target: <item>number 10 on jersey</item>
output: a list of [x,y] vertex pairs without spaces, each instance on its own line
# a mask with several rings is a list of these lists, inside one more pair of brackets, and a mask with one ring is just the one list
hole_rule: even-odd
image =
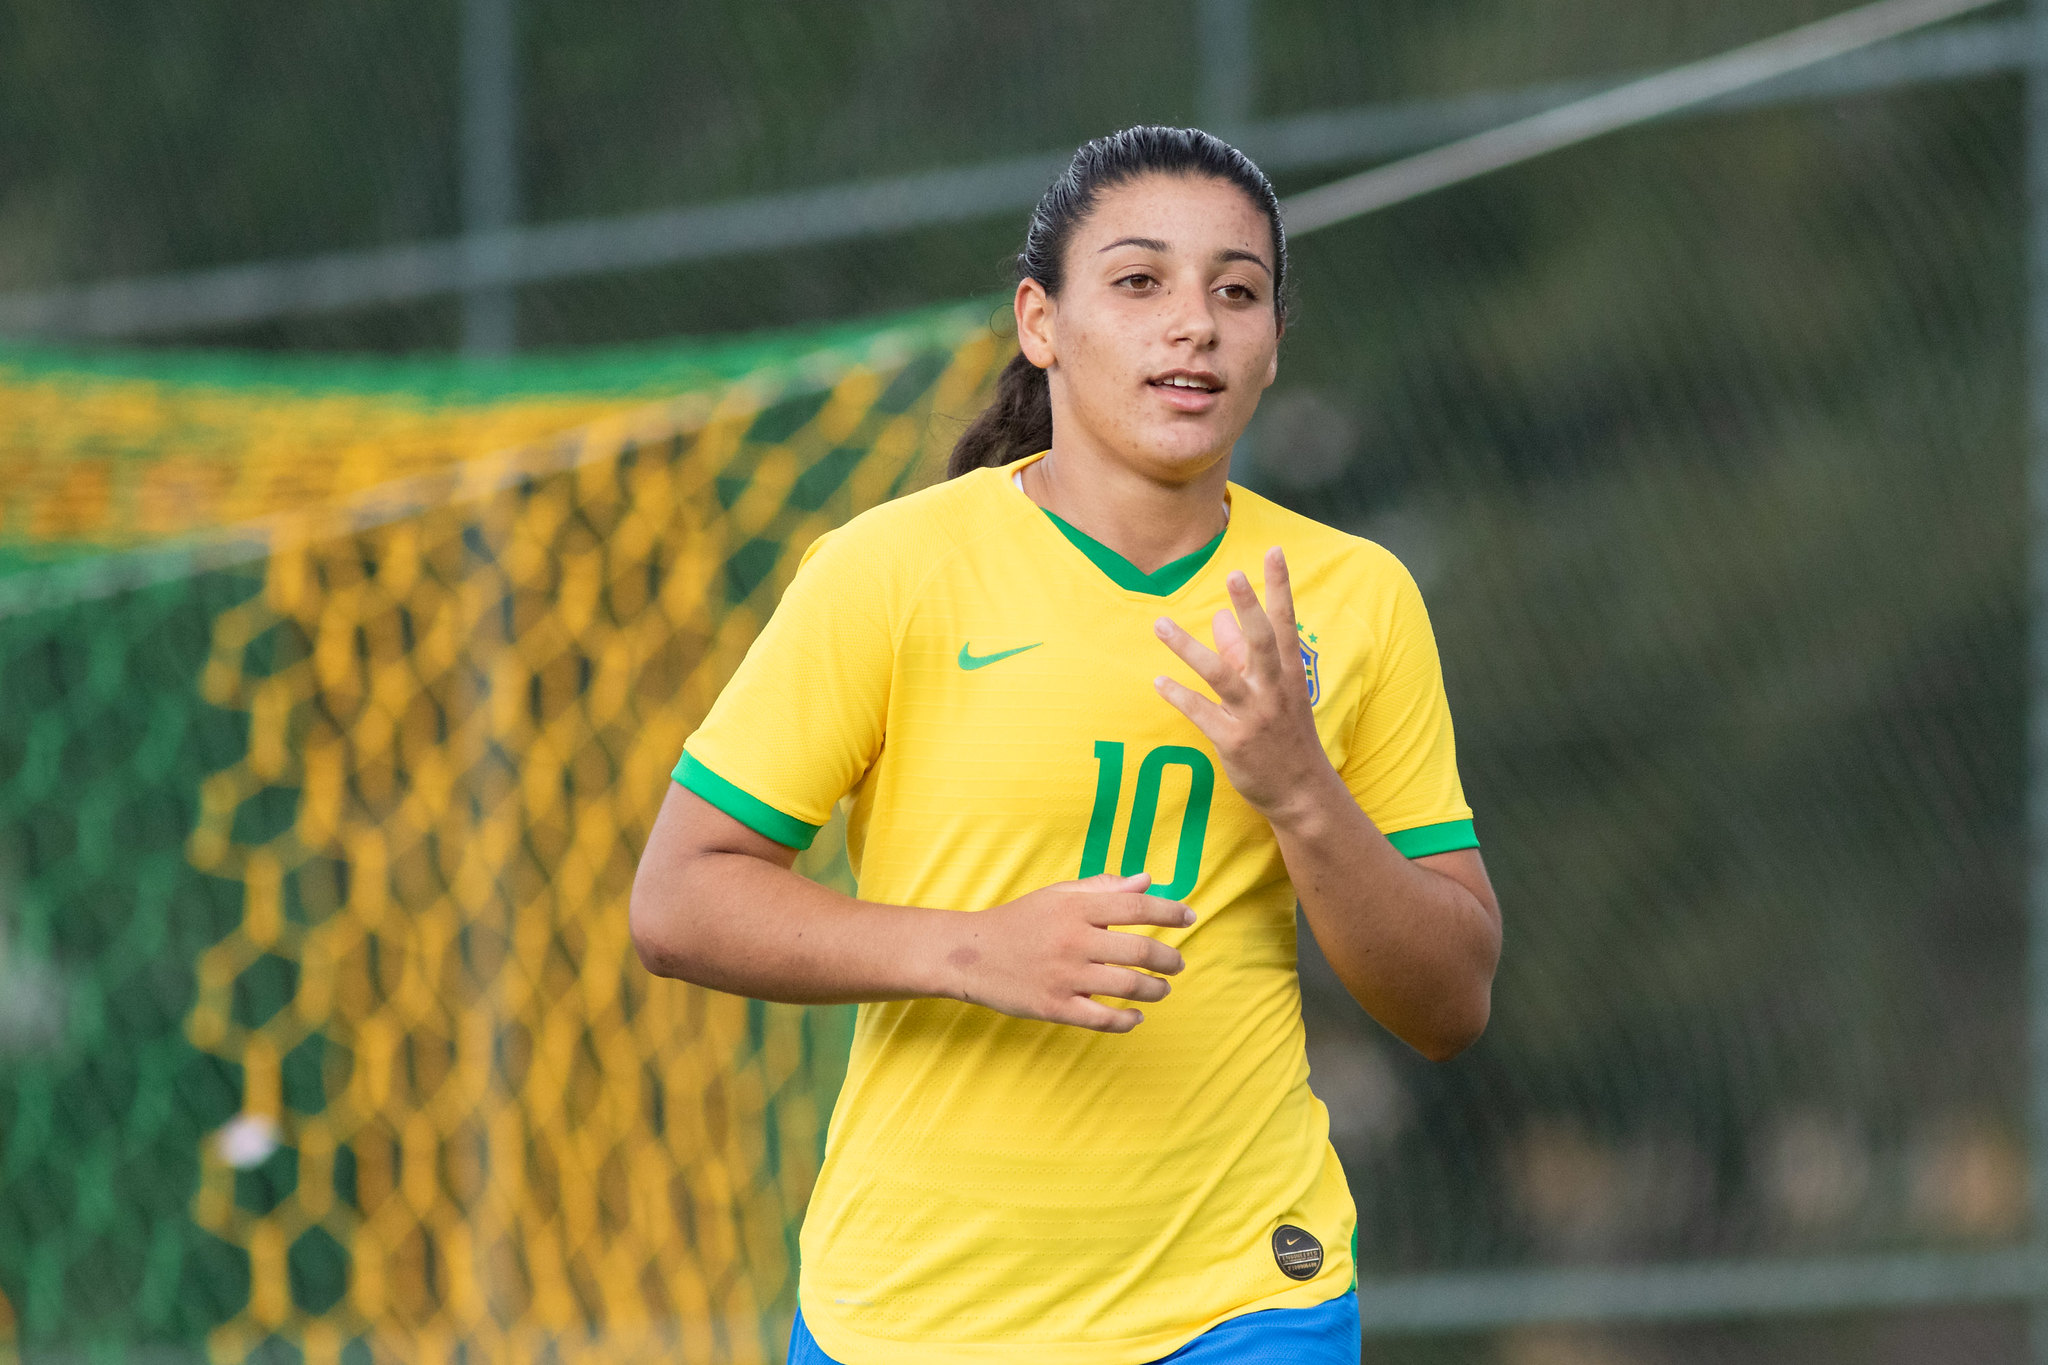
[[[1178,837],[1171,879],[1163,884],[1156,879],[1147,894],[1169,899],[1183,899],[1193,890],[1199,874],[1215,783],[1214,768],[1204,752],[1187,746],[1163,745],[1149,751],[1139,767],[1119,874],[1130,877],[1144,870],[1156,823],[1164,773],[1168,767],[1185,767],[1189,773],[1189,790]],[[1126,745],[1120,742],[1096,741],[1093,748],[1098,767],[1097,785],[1079,873],[1083,879],[1106,871],[1122,785]]]

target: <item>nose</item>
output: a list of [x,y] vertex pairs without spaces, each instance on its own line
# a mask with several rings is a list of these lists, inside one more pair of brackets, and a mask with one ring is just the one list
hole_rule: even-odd
[[1169,293],[1168,342],[1175,345],[1189,342],[1197,351],[1209,349],[1216,343],[1218,331],[1211,307],[1212,301],[1207,290],[1198,283],[1189,283]]

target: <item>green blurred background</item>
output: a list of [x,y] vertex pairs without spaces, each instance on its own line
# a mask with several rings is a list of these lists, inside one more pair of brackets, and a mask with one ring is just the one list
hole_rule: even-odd
[[[1466,784],[1508,923],[1492,1028],[1467,1056],[1432,1067],[1377,1030],[1305,947],[1311,1066],[1360,1204],[1370,1359],[1413,1362],[2016,1361],[2027,1357],[2023,1287],[2046,1280],[2029,1245],[2027,983],[2028,240],[2026,66],[2037,46],[2022,8],[2001,6],[1717,108],[1632,129],[1299,240],[1299,320],[1235,468],[1239,481],[1396,550],[1422,583],[1442,645]],[[1029,195],[994,193],[911,228],[518,284],[491,301],[481,289],[206,325],[67,327],[49,301],[98,283],[436,241],[492,226],[581,222],[991,164],[1037,186],[1077,141],[1136,121],[1207,123],[1270,163],[1283,195],[1625,77],[1700,58],[1840,9],[1810,0],[1135,0],[1121,5],[731,4],[505,5],[505,65],[477,75],[482,4],[0,3],[0,320],[16,316],[15,360],[182,365],[184,351],[441,354],[435,374],[490,375],[598,349],[837,323],[976,299],[996,326]],[[0,915],[1,1084],[62,1044],[29,1001],[103,947],[65,939],[21,896]],[[62,1241],[78,1210],[22,1184],[37,1141],[0,1100],[0,1291],[31,1248]],[[156,1308],[128,1313],[130,1347],[191,1341],[224,1290],[201,1256],[165,1251]],[[128,1353],[71,1317],[20,1339],[25,1359]],[[165,1098],[193,1139],[232,1114],[202,1067]],[[168,1020],[182,1015],[181,964],[222,929],[196,917],[193,942],[155,942]],[[1706,1262],[1797,1293],[1625,1277]],[[1563,1297],[1584,1281],[1525,1277],[1591,1267],[1620,1290],[1580,1311]],[[190,1171],[159,1169],[151,1187],[175,1219]],[[1426,1305],[1398,1331],[1373,1329],[1403,1298]],[[25,715],[29,685],[10,675],[0,705]],[[32,743],[6,735],[0,763],[28,765]],[[89,894],[119,902],[140,893],[116,876]]]

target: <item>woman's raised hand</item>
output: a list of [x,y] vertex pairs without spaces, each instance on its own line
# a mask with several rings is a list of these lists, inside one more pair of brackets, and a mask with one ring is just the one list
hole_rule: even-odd
[[1124,1033],[1136,1027],[1144,1017],[1138,1008],[1114,1008],[1090,997],[1097,996],[1148,1003],[1164,999],[1171,987],[1163,977],[1180,973],[1185,963],[1180,952],[1150,936],[1115,931],[1109,926],[1130,925],[1182,928],[1194,924],[1194,914],[1184,903],[1145,894],[1150,875],[1104,875],[1050,885],[984,911],[960,916],[944,961],[946,995],[1017,1017],[1074,1025],[1103,1032]]
[[1164,616],[1154,624],[1158,637],[1215,691],[1215,701],[1163,675],[1155,679],[1156,690],[1201,730],[1215,748],[1233,787],[1270,821],[1278,818],[1289,802],[1321,794],[1332,771],[1315,728],[1299,646],[1288,572],[1283,552],[1276,546],[1265,555],[1266,600],[1263,606],[1243,573],[1233,570],[1226,580],[1235,612],[1219,611],[1213,620],[1214,650]]

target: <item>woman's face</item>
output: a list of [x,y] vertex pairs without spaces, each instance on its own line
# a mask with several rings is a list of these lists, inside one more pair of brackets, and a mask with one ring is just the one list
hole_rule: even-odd
[[1079,439],[1156,480],[1185,484],[1226,457],[1276,373],[1279,327],[1274,302],[1274,246],[1267,218],[1238,187],[1204,176],[1150,174],[1105,191],[1068,241],[1062,292],[1049,299],[1035,280],[1020,284],[1016,301],[1020,344],[1029,359],[1048,371],[1057,445]]

